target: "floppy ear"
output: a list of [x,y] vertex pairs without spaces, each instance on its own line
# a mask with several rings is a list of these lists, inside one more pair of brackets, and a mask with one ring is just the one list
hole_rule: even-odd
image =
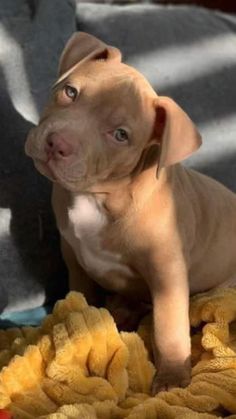
[[59,77],[66,73],[77,64],[81,61],[85,59],[95,59],[108,60],[112,59],[116,60],[121,61],[121,52],[117,48],[109,46],[100,40],[93,36],[89,34],[82,32],[75,32],[71,37],[67,43],[61,55],[59,63]]
[[171,99],[167,97],[158,97],[155,102],[156,114],[156,119],[154,131],[155,140],[160,146],[158,163],[157,176],[162,168],[175,164],[185,159],[197,150],[202,145],[201,137],[194,124],[185,112]]

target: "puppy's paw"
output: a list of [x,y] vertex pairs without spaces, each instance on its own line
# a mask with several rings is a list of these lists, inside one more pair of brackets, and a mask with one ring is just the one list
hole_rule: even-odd
[[175,364],[174,366],[172,362],[164,367],[159,368],[154,377],[151,390],[152,396],[155,396],[158,392],[163,391],[168,391],[172,389],[172,388],[181,387],[183,388],[189,385],[191,380],[191,368],[188,361],[183,364]]

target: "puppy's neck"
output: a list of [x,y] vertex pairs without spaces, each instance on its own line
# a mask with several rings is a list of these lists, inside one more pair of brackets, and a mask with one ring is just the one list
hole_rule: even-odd
[[89,193],[92,193],[98,200],[102,201],[104,207],[112,219],[116,220],[126,215],[131,210],[137,211],[142,209],[152,196],[160,190],[167,181],[169,169],[162,169],[157,180],[156,173],[157,171],[155,166],[142,171],[142,172],[134,177],[127,177],[117,180],[112,180],[97,184],[90,188]]

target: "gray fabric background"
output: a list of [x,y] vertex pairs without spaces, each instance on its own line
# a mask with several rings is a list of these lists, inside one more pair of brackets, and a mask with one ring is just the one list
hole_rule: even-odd
[[66,40],[76,28],[89,32],[122,49],[124,59],[144,73],[159,93],[171,96],[182,106],[197,124],[203,136],[204,144],[201,150],[185,163],[217,178],[236,191],[236,17],[195,7],[174,7],[144,5],[122,6],[74,3],[68,0],[1,0],[0,5],[0,196],[0,312],[35,307],[43,303],[46,299],[56,299],[66,291],[66,274],[59,254],[58,237],[50,207],[50,184],[34,170],[32,162],[25,157],[23,148],[27,130],[35,123],[48,95],[49,87],[55,78],[58,58]]
[[0,146],[0,311],[13,310],[30,308],[43,304],[46,298],[57,298],[65,292],[65,271],[59,255],[58,238],[50,208],[50,186],[48,181],[35,172],[32,162],[24,155],[24,144],[27,133],[33,122],[37,121],[42,106],[46,99],[51,84],[55,78],[58,58],[66,40],[75,29],[74,10],[73,4],[68,1],[55,0],[51,1],[44,0],[34,1],[12,0],[1,0],[0,7]]

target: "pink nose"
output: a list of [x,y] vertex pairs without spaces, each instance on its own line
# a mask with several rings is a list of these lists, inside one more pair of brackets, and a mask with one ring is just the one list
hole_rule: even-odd
[[64,137],[57,133],[50,133],[46,139],[45,151],[47,155],[48,158],[60,159],[66,157],[70,156],[73,152],[73,148],[72,145],[67,142],[64,138]]

